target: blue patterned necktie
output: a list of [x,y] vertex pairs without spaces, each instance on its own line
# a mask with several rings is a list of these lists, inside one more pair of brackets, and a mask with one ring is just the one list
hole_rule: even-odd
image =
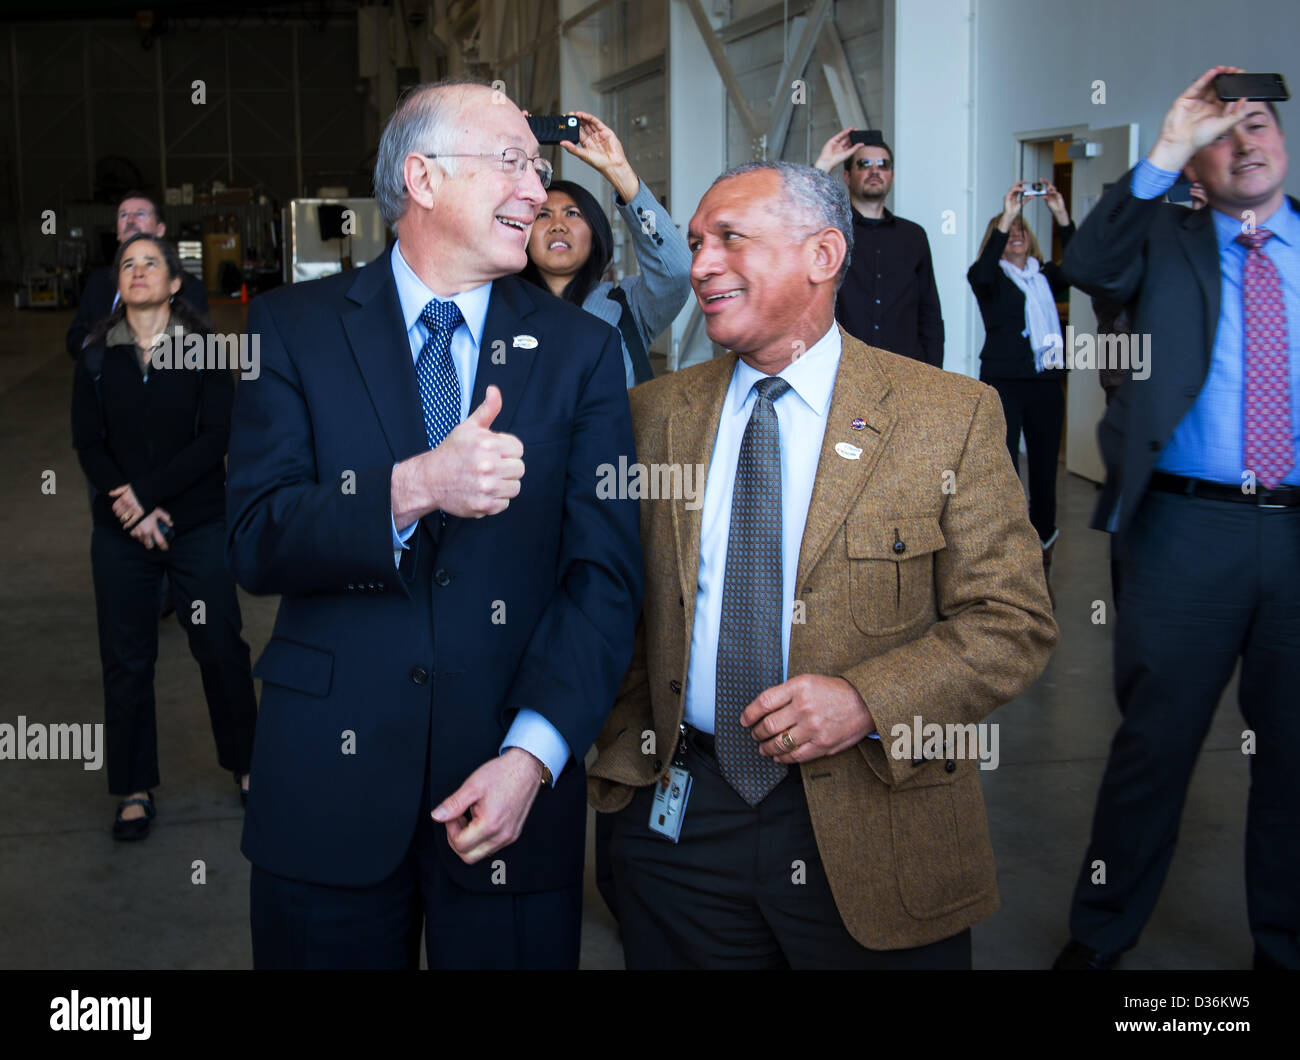
[[782,622],[784,612],[780,435],[774,404],[791,386],[780,377],[770,377],[754,383],[757,399],[743,436],[736,468],[724,578],[716,673],[715,716],[715,750],[723,776],[750,806],[756,806],[786,775],[788,767],[758,753],[759,744],[740,723],[741,712],[759,693],[783,681]]
[[429,448],[437,447],[460,422],[461,397],[460,384],[450,352],[452,332],[464,320],[455,302],[433,299],[422,310],[420,318],[429,332],[415,364]]

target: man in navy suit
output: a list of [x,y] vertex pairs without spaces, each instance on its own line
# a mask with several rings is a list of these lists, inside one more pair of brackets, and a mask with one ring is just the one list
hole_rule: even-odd
[[229,561],[248,591],[283,595],[273,635],[253,673],[264,681],[242,850],[253,863],[250,909],[256,967],[416,967],[422,919],[429,967],[577,967],[585,822],[584,755],[607,714],[630,658],[643,584],[636,500],[600,499],[601,467],[635,459],[618,332],[595,318],[515,278],[550,171],[520,110],[481,84],[419,86],[403,99],[381,137],[375,172],[376,199],[398,238],[392,248],[363,269],[271,292],[250,306],[249,331],[260,337],[261,375],[237,388],[229,462]]

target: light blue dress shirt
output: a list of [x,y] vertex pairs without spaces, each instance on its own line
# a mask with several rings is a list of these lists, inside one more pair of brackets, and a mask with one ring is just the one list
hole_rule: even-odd
[[[468,414],[492,286],[491,282],[455,295],[451,299],[461,311],[463,322],[453,331],[450,352],[456,370],[461,392],[460,417],[462,422]],[[528,709],[520,709],[517,714],[499,750],[517,746],[535,755],[557,779],[571,753],[567,743],[555,728],[540,714]],[[417,361],[429,331],[420,319],[421,313],[430,300],[437,297],[412,270],[400,253],[400,241],[394,244],[390,259],[413,361]],[[418,522],[400,530],[393,524],[394,560],[400,563],[400,554],[418,526]]]
[[[1208,375],[1196,401],[1159,454],[1155,466],[1158,471],[1241,487],[1244,468],[1245,328],[1241,285],[1248,248],[1235,241],[1242,232],[1243,219],[1210,209],[1218,243],[1221,282],[1220,311]],[[1300,218],[1287,199],[1270,217],[1256,217],[1254,223],[1275,233],[1261,248],[1278,269],[1288,326],[1291,411],[1296,453],[1300,455]],[[1144,158],[1134,172],[1131,189],[1135,197],[1149,199],[1165,193],[1179,174],[1156,167]],[[1300,460],[1283,479],[1285,485],[1300,485]],[[1176,351],[1163,351],[1166,356],[1177,355]]]
[[[769,377],[740,360],[737,364],[723,405],[709,468],[701,514],[701,534],[696,603],[684,704],[685,722],[707,733],[714,732],[717,652],[734,483],[742,439],[757,399],[753,383]],[[786,680],[799,555],[822,446],[831,396],[841,355],[841,334],[835,325],[803,355],[777,374],[792,386],[774,405],[779,427],[781,463],[783,605],[782,636],[782,679]]]

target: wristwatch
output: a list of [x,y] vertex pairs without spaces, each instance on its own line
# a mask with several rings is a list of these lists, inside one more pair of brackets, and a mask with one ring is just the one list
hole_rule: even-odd
[[548,767],[539,761],[541,768],[541,774],[540,785],[543,787],[553,787],[553,777]]

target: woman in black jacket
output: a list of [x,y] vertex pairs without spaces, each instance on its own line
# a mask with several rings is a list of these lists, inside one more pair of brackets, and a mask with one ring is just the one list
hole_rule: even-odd
[[209,366],[208,326],[178,294],[183,279],[177,250],[163,239],[141,234],[124,241],[113,262],[120,300],[111,314],[94,328],[77,360],[72,408],[73,441],[85,473],[97,492],[92,503],[92,560],[105,700],[109,792],[122,797],[112,830],[115,839],[144,839],[155,814],[151,789],[159,783],[153,676],[157,652],[157,602],[160,579],[167,573],[177,616],[199,665],[221,766],[231,771],[246,796],[256,710],[248,646],[240,637],[241,619],[234,582],[224,561],[225,462],[234,385],[229,370]]
[[[1050,573],[1051,555],[1059,532],[1056,526],[1056,477],[1065,403],[1062,382],[1064,372],[1062,331],[1055,303],[1070,287],[1059,266],[1045,259],[1021,212],[1026,181],[1016,181],[1005,195],[1003,212],[989,221],[977,259],[968,272],[968,280],[977,299],[986,331],[979,378],[995,388],[1001,397],[1007,426],[1007,445],[1018,473],[1019,438],[1023,428],[1029,465],[1029,515],[1042,543],[1045,576]],[[1045,182],[1045,201],[1059,229],[1063,247],[1076,231],[1060,193],[1050,182]]]

